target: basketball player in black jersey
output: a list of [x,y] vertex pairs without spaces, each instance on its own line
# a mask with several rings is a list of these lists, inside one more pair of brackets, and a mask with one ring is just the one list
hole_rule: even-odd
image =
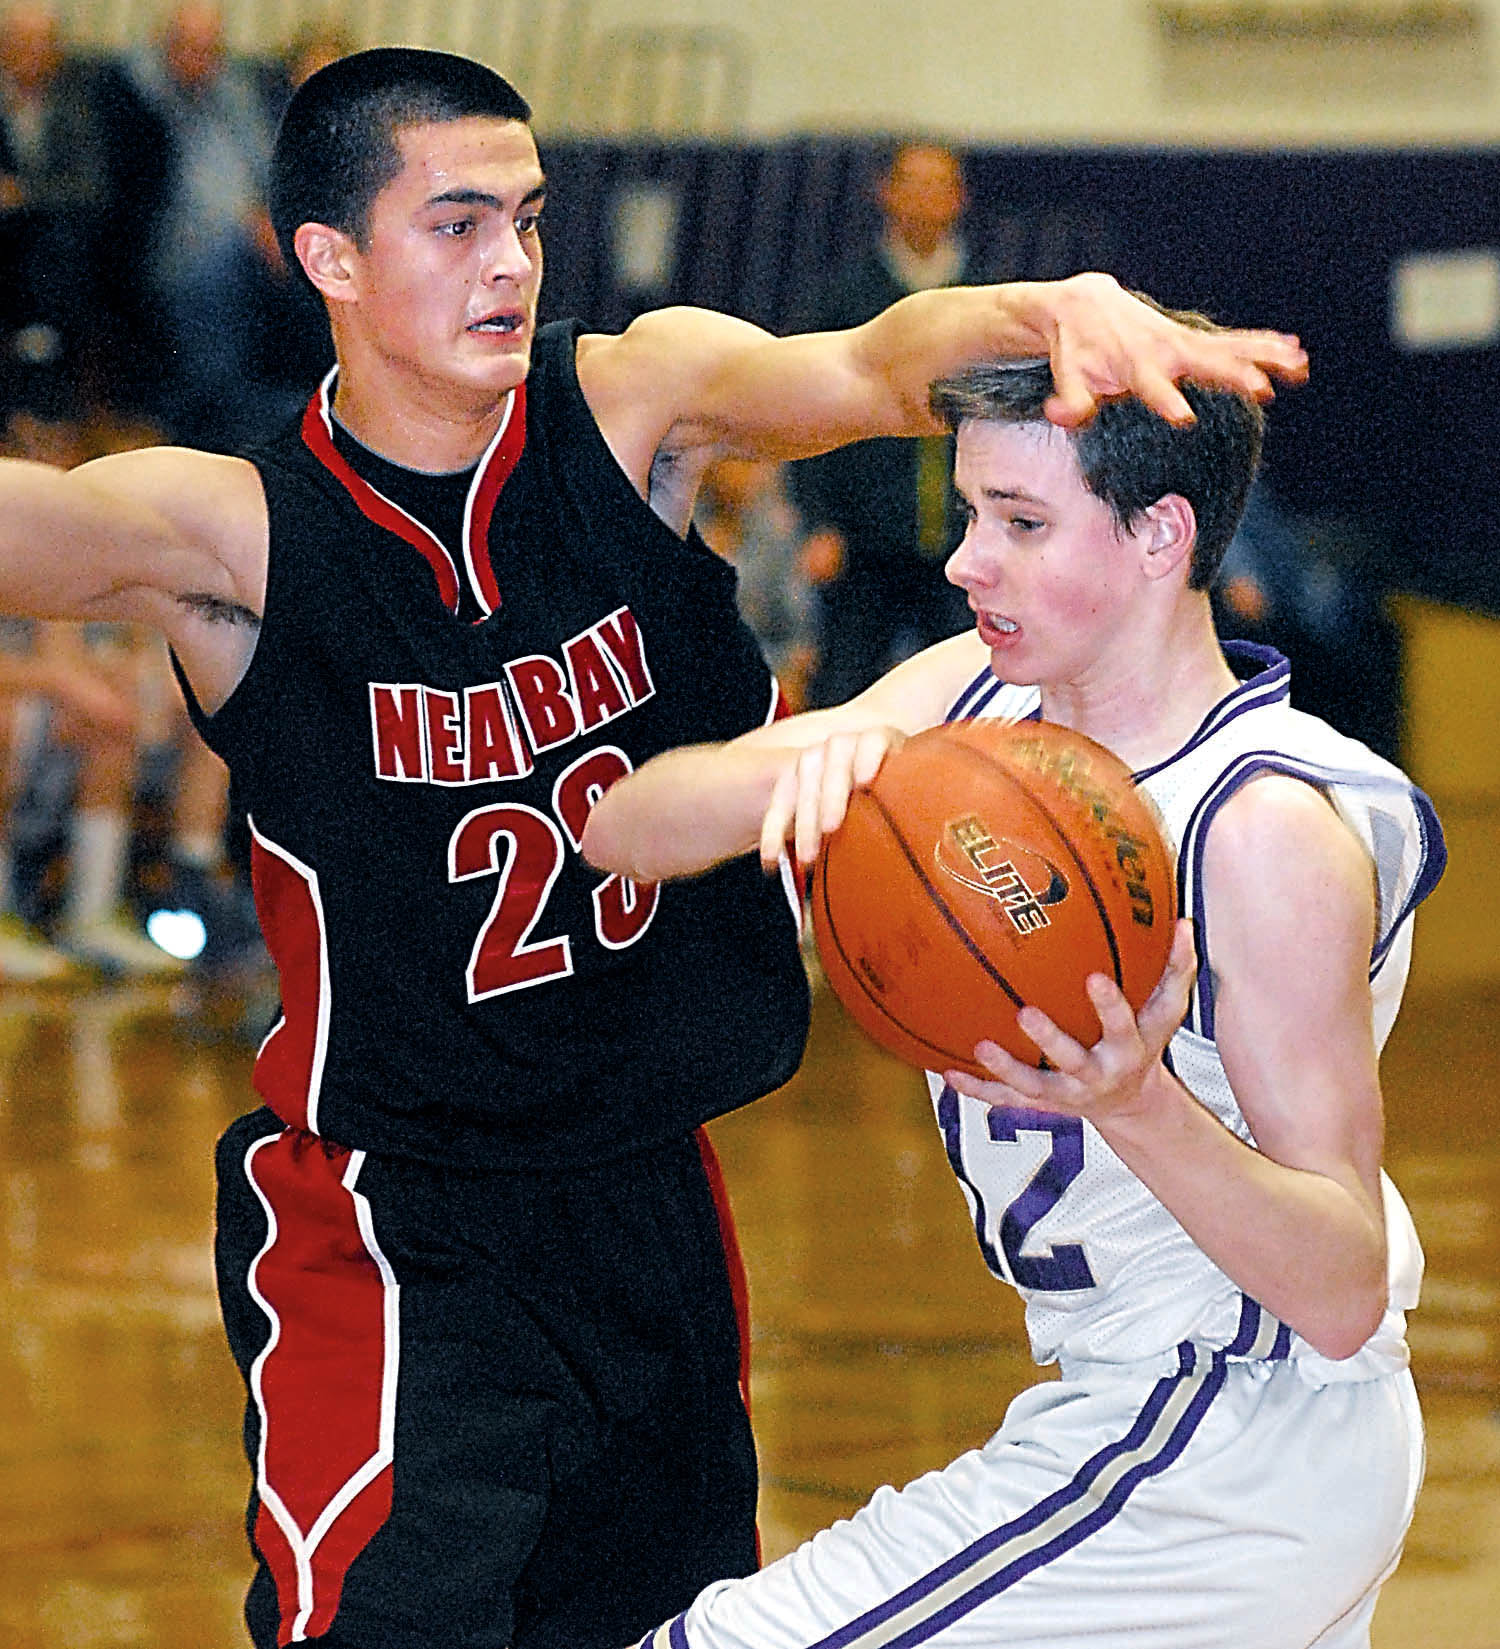
[[740,865],[664,890],[591,871],[577,851],[588,810],[612,781],[670,745],[732,737],[774,714],[775,688],[733,609],[732,579],[688,528],[698,480],[718,455],[794,458],[867,436],[932,432],[927,383],[974,357],[1050,356],[1057,422],[1083,421],[1101,396],[1135,392],[1172,419],[1191,417],[1175,381],[1190,377],[1259,396],[1306,365],[1295,341],[1275,334],[1189,332],[1096,274],[1058,283],[924,292],[851,332],[775,339],[734,318],[684,308],[645,315],[617,337],[535,325],[544,178],[521,97],[486,68],[441,54],[382,48],[343,59],[308,80],[287,110],[273,167],[272,210],[286,254],[326,302],[339,364],[298,425],[248,460],[173,448],[115,455],[70,472],[0,464],[0,610],[43,617],[140,621],[167,635],[198,727],[228,761],[251,818],[258,910],[282,979],[283,1009],[254,1070],[263,1105],[222,1140],[217,1258],[226,1329],[246,1380],[255,1576],[246,1613],[257,1646],[316,1640],[345,1649],[584,1649],[636,1639],[714,1579],[754,1567],[755,1464],[744,1408],[732,1249],[699,1125],[781,1083],[799,1059],[807,1016],[794,925],[780,888]]

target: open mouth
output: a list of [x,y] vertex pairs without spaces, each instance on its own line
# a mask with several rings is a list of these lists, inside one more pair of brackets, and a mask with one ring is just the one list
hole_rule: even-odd
[[504,335],[513,334],[521,330],[524,323],[523,315],[516,311],[494,313],[470,324],[466,330],[472,333]]
[[980,609],[975,611],[979,627],[1001,634],[1013,634],[1020,628],[1017,622],[1000,614]]

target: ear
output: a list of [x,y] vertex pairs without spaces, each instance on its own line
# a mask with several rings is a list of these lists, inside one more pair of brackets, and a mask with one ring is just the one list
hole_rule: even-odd
[[1134,536],[1142,551],[1141,566],[1146,576],[1153,580],[1165,578],[1189,563],[1197,538],[1196,516],[1191,504],[1181,495],[1168,493],[1147,509],[1136,527]]
[[358,250],[351,238],[342,231],[320,223],[306,222],[297,227],[294,237],[294,248],[301,267],[318,292],[330,302],[350,302],[357,296],[357,270]]

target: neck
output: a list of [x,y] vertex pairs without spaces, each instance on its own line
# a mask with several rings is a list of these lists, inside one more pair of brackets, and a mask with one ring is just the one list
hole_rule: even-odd
[[340,367],[333,404],[334,415],[352,437],[388,461],[409,468],[433,472],[449,472],[466,468],[478,461],[496,434],[508,403],[510,390],[476,389],[394,373],[386,363],[360,359],[361,351],[338,349]]
[[1204,718],[1237,684],[1217,640],[1207,597],[1190,595],[1145,644],[1137,632],[1128,657],[1102,660],[1087,679],[1042,688],[1042,717],[1076,729],[1110,748],[1136,771],[1167,759],[1188,740]]

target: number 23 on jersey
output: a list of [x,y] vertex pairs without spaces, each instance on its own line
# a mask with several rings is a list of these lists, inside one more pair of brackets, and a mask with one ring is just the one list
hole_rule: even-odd
[[[448,845],[448,880],[455,882],[496,875],[499,882],[487,917],[475,938],[466,973],[469,1000],[475,1002],[573,974],[572,943],[566,934],[545,938],[533,937],[551,889],[562,868],[568,848],[578,853],[589,812],[607,788],[631,769],[627,756],[615,746],[604,746],[581,756],[558,777],[552,793],[552,816],[522,802],[499,803],[475,809],[459,822]],[[595,935],[610,950],[626,949],[644,934],[657,908],[658,886],[610,874],[592,892]]]

